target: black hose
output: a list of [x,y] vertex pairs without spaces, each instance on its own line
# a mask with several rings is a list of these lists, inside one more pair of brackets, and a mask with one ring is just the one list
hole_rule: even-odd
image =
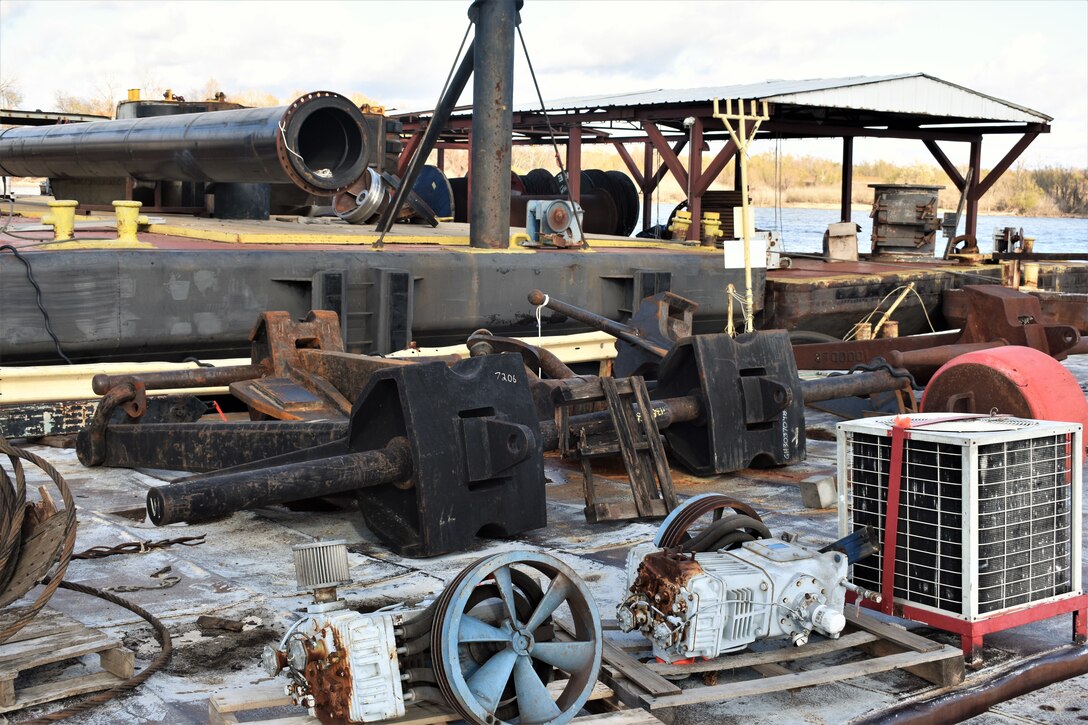
[[699,552],[715,550],[709,546],[723,537],[728,534],[741,529],[747,529],[762,538],[771,538],[771,534],[768,528],[761,522],[748,516],[734,515],[720,520],[711,524],[705,529],[689,541],[682,545],[682,550],[689,552]]
[[437,600],[433,600],[431,604],[416,616],[411,619],[404,622],[401,627],[404,632],[404,640],[410,640],[424,635],[428,636],[433,625],[435,613],[437,606]]
[[744,530],[731,532],[722,537],[708,548],[709,551],[719,551],[724,549],[728,550],[737,547],[746,542],[756,540],[756,537]]

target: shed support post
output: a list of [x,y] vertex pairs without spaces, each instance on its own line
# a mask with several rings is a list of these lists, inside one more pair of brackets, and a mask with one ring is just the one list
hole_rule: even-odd
[[701,176],[702,168],[703,123],[701,118],[696,117],[695,122],[690,129],[688,169],[688,183],[686,191],[688,200],[688,207],[693,221],[689,227],[687,239],[695,241],[701,240],[701,210],[702,190],[695,188]]
[[643,145],[644,152],[643,165],[643,177],[641,185],[642,199],[642,217],[643,229],[650,228],[653,217],[652,198],[653,188],[657,185],[652,181],[653,172],[653,145],[647,140]]
[[572,124],[568,130],[567,159],[567,180],[569,197],[576,203],[580,203],[581,152],[581,140],[582,130],[580,124]]
[[733,187],[735,191],[741,191],[741,187],[743,183],[741,171],[740,150],[739,150],[733,155],[734,167],[734,182]]
[[970,170],[970,186],[967,192],[965,234],[977,239],[977,223],[979,200],[978,187],[979,183],[981,159],[981,140],[970,142],[969,166]]
[[851,222],[852,200],[853,162],[853,137],[848,136],[843,138],[842,175],[840,214],[840,222]]

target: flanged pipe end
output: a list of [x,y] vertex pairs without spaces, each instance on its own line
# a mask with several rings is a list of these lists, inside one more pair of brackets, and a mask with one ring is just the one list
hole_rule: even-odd
[[287,107],[280,121],[281,132],[276,139],[277,156],[284,171],[295,184],[307,192],[320,196],[329,196],[345,190],[360,178],[367,166],[369,151],[367,140],[366,120],[359,108],[346,97],[330,91],[316,91],[300,97]]
[[148,490],[146,501],[147,516],[152,523],[157,526],[172,524],[184,519],[176,514],[176,512],[170,510],[166,499],[157,487],[153,487]]

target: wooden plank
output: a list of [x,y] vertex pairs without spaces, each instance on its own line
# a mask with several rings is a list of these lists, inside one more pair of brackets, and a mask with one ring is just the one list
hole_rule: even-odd
[[637,384],[633,385],[633,392],[650,449],[651,460],[655,470],[658,487],[667,512],[670,512],[679,505],[675,493],[670,469],[659,430],[651,410],[649,397],[643,378],[637,378]]
[[4,678],[0,678],[0,707],[15,704],[14,683],[14,678],[2,677]]
[[794,672],[777,663],[765,663],[754,665],[752,668],[758,673],[766,677],[773,677],[791,674]]
[[[587,520],[591,522],[626,520],[642,518],[637,509],[634,501],[597,501],[591,505],[587,505]],[[659,499],[653,499],[650,503],[650,512],[649,517],[663,517],[667,515],[663,501]]]
[[14,643],[49,635],[54,635],[78,631],[84,629],[85,625],[47,606],[41,610],[28,624],[3,643],[0,647],[0,652],[6,647]]
[[[956,650],[959,656],[951,656],[947,658],[914,666],[904,668],[911,673],[936,685],[944,687],[958,684],[964,680],[965,674],[965,668],[964,659],[960,650]],[[903,647],[885,640],[877,639],[858,648],[875,657],[881,657],[905,651]]]
[[123,679],[107,672],[101,672],[93,674],[75,677],[19,690],[15,694],[13,704],[0,705],[0,713],[13,711],[39,704],[86,693],[108,689],[120,683]]
[[124,647],[119,647],[99,652],[100,665],[104,670],[125,680],[134,674],[134,652]]
[[687,705],[715,702],[838,682],[854,678],[926,663],[947,657],[947,652],[916,652],[912,651],[868,660],[756,680],[730,683],[686,690],[677,695],[643,696],[643,703],[651,710]]
[[845,614],[847,622],[855,627],[872,633],[883,639],[893,642],[907,649],[917,652],[933,652],[944,646],[934,641],[908,631],[898,626],[881,621],[873,617],[857,613],[848,608]]
[[[231,713],[249,710],[289,706],[293,706],[291,699],[283,693],[283,682],[274,680],[258,685],[222,691],[209,697],[209,725],[221,725],[238,722]],[[404,717],[386,721],[387,725],[428,725],[458,721],[461,717],[445,706],[430,703],[408,706]],[[589,701],[604,700],[614,696],[614,691],[602,682],[596,682],[589,697]],[[271,722],[298,723],[317,723],[318,719],[307,716],[295,716],[272,721],[263,721],[266,725]],[[553,698],[557,698],[567,683],[566,679],[550,682],[547,687]]]
[[826,654],[862,645],[877,640],[877,636],[867,632],[855,632],[836,639],[811,643],[799,648],[794,647],[744,654],[722,656],[716,659],[684,665],[674,665],[654,662],[644,664],[648,669],[663,675],[677,675],[729,670],[766,664],[793,661]]
[[605,395],[622,456],[627,470],[630,486],[634,499],[635,505],[640,517],[647,517],[651,516],[650,503],[655,497],[653,484],[643,463],[643,458],[639,454],[637,446],[638,430],[627,398],[622,396],[613,378],[600,379],[601,388]]
[[83,632],[60,634],[23,641],[11,646],[0,646],[0,672],[9,671],[18,672],[35,667],[116,647],[120,644],[117,640],[96,630],[88,629]]
[[[622,650],[606,640],[603,644],[604,655],[603,661],[632,681],[637,683],[640,688],[652,695],[664,695],[680,693],[681,688],[645,667],[642,663],[632,657]],[[556,618],[554,622],[559,629],[570,637],[574,637],[574,629],[572,624],[565,620]]]
[[640,709],[629,709],[620,711],[586,716],[575,718],[572,722],[581,725],[651,725],[663,723],[662,721],[647,711]]
[[222,691],[209,696],[209,712],[226,713],[266,707],[274,707],[293,704],[291,699],[284,694],[284,681],[270,681],[249,687],[235,688]]

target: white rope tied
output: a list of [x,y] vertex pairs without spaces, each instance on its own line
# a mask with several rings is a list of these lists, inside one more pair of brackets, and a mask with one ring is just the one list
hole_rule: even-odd
[[[550,300],[550,296],[545,293],[543,303],[535,307],[535,316],[537,325],[538,339],[537,338],[538,348],[542,349],[542,311],[548,304]],[[542,372],[541,367],[538,366],[538,377],[542,377]]]

